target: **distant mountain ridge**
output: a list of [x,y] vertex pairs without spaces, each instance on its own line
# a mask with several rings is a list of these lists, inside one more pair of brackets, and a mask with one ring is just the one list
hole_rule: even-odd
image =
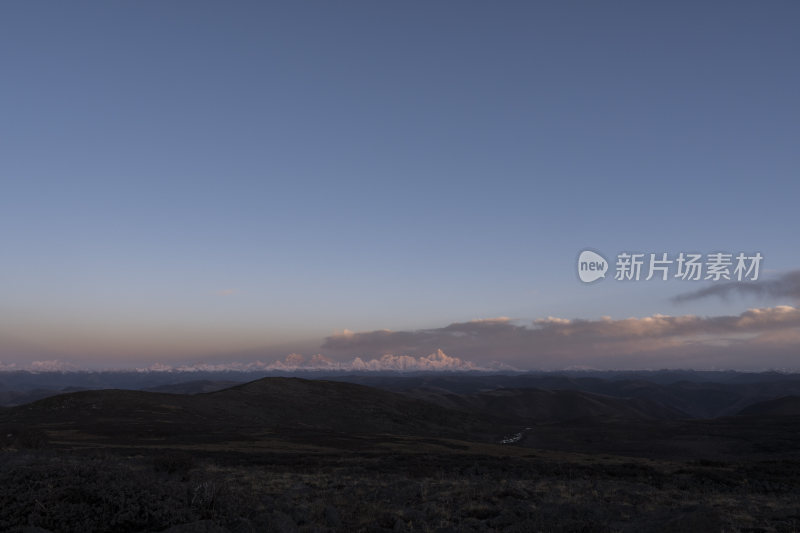
[[[336,372],[332,373],[316,372],[300,373],[300,377],[360,384],[393,392],[414,394],[419,390],[438,390],[449,394],[472,395],[499,389],[528,389],[572,391],[624,399],[637,399],[657,404],[695,418],[712,418],[735,415],[750,405],[784,396],[800,395],[800,374],[687,371],[666,371],[597,371],[502,373],[468,372],[382,372],[358,373]],[[50,396],[76,390],[126,389],[185,394],[195,394],[217,390],[263,377],[288,377],[284,374],[268,376],[250,372],[144,372],[42,373],[0,372],[0,405],[11,406],[24,404]]]

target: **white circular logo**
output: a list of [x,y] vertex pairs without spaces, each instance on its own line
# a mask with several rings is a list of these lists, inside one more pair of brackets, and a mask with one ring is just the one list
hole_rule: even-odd
[[585,283],[591,283],[601,278],[605,278],[605,274],[608,269],[608,263],[606,259],[600,255],[590,250],[585,250],[580,253],[578,260],[578,275],[581,281]]

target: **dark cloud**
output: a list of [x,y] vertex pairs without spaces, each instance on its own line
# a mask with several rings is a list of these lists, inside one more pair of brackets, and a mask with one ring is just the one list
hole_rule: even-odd
[[717,297],[726,299],[734,295],[779,298],[790,298],[796,301],[800,301],[800,270],[795,270],[782,275],[778,279],[759,281],[718,283],[706,288],[681,294],[673,298],[673,302],[683,302],[696,300],[709,297]]

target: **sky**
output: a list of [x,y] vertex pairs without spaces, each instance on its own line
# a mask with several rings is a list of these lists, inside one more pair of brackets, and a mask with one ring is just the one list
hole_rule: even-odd
[[[797,246],[800,151],[800,5],[793,1],[745,2],[246,2],[68,2],[11,0],[0,5],[0,368],[136,368],[161,365],[313,364],[340,365],[469,368],[800,368],[800,251]],[[622,253],[762,254],[757,280],[614,280],[615,260]],[[605,279],[583,284],[577,276],[577,255],[588,248],[611,264]]]

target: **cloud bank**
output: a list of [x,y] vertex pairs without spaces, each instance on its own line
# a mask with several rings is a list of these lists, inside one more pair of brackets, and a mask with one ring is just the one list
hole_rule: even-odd
[[577,365],[589,365],[600,368],[732,368],[753,369],[776,368],[800,368],[800,310],[791,306],[750,309],[738,315],[710,317],[690,315],[677,316],[657,315],[641,318],[584,320],[550,317],[536,320],[527,325],[519,325],[507,318],[454,323],[441,328],[407,331],[379,330],[359,333],[347,332],[327,337],[322,348],[331,352],[357,354],[362,358],[384,353],[425,353],[437,348],[470,360],[500,360],[521,368],[559,369]]
[[[265,361],[271,349],[248,355],[244,362],[154,364],[137,370],[186,372],[199,371],[296,371],[312,370],[343,371],[455,371],[511,369],[530,370],[558,370],[567,368],[632,369],[685,368],[755,370],[778,369],[800,371],[800,308],[788,305],[754,308],[736,315],[714,316],[681,315],[675,316],[656,314],[652,316],[620,319],[605,317],[591,320],[548,317],[524,323],[504,317],[453,323],[443,327],[405,331],[380,330],[360,332],[346,331],[326,337],[317,355],[309,356],[293,353],[282,359]],[[0,370],[61,371],[78,370],[72,365],[59,360],[42,358],[26,365],[0,362]],[[785,276],[779,280],[785,285],[766,285],[765,291],[792,289]]]

